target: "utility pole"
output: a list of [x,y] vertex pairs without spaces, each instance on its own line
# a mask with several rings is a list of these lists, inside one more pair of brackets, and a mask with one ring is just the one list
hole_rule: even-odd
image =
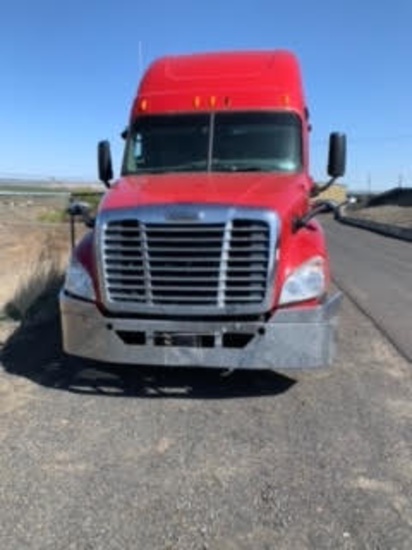
[[367,178],[367,185],[368,193],[370,196],[372,189],[372,183],[371,174],[369,171]]

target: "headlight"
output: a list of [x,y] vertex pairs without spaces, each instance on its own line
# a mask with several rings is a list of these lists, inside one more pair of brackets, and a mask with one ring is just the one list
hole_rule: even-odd
[[319,297],[325,292],[325,275],[324,262],[323,258],[316,256],[311,259],[300,266],[288,277],[283,286],[279,303],[280,305],[290,303],[303,301]]
[[95,300],[95,293],[92,280],[89,274],[80,262],[76,258],[72,257],[66,273],[64,287],[67,292],[76,296],[90,300]]

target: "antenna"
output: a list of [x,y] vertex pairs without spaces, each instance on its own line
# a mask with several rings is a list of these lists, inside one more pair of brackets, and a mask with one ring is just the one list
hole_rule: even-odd
[[143,54],[142,41],[139,40],[138,45],[138,64],[139,82],[141,78],[143,73]]

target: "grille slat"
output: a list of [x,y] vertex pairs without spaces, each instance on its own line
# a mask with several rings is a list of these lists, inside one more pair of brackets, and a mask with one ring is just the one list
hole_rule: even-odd
[[[115,292],[118,290],[144,290],[147,288],[151,290],[156,290],[160,294],[166,292],[177,292],[182,293],[193,292],[197,293],[210,291],[210,287],[202,286],[167,285],[165,285],[154,287],[149,285],[139,284],[129,284],[123,285],[110,283],[109,288],[111,293]],[[248,286],[239,286],[227,292],[228,293],[233,294],[245,292],[262,292],[262,286]]]
[[[154,276],[152,273],[151,280],[156,281],[162,282],[164,280],[171,282],[185,282],[185,276],[189,281],[193,280],[191,273],[183,274],[179,277],[167,276],[168,277]],[[121,281],[129,281],[127,280],[135,281],[136,279],[135,275],[117,274],[119,275],[111,275],[109,280],[114,281],[118,280]],[[209,282],[212,280],[217,281],[218,277],[217,276],[211,277],[196,277],[196,282]],[[250,276],[248,277],[232,277],[232,281],[235,283],[240,282],[250,282],[251,278]],[[252,277],[255,282],[258,280],[264,283],[267,279],[262,275],[258,275]]]
[[[194,254],[202,251],[198,247],[162,247],[152,246],[149,248],[144,249],[151,255],[155,253],[173,254],[177,253],[181,254],[182,252]],[[254,243],[247,243],[249,244],[248,248],[243,246],[238,248],[231,247],[226,253],[226,255],[238,254],[267,253],[267,248],[262,245],[255,246]],[[106,254],[112,250],[116,255],[133,250],[131,246],[120,243],[119,245],[123,247],[121,251],[112,247],[105,247]],[[222,246],[217,247],[215,246],[211,247],[204,244],[205,251],[208,254],[220,255],[222,250]],[[225,245],[230,248],[230,242]]]
[[[161,247],[152,246],[150,250],[150,255],[157,254],[163,254],[172,256],[175,254],[181,254],[182,252],[187,253],[194,255],[199,252],[199,247],[183,247],[179,248],[175,247],[167,247],[159,248]],[[208,254],[219,255],[222,247],[211,247],[204,245],[203,247]]]
[[[132,272],[135,279],[136,267],[137,266],[126,265],[118,267],[113,267],[109,266],[106,270],[110,277],[125,273]],[[154,273],[181,273],[181,267],[158,267],[154,268],[152,267],[152,278],[155,277]],[[216,274],[216,268],[210,266],[209,268],[192,266],[190,269],[192,273],[196,273],[200,272],[205,274],[208,273]],[[260,268],[256,267],[253,272],[253,276],[257,277],[259,273],[261,278],[266,282],[266,270],[264,267]],[[232,277],[236,280],[234,275],[240,273],[244,273],[245,269],[238,267],[231,267],[230,270]],[[212,278],[207,275],[206,280],[208,281]],[[123,276],[127,278],[127,274]],[[178,280],[182,280],[180,276]]]
[[221,223],[188,223],[176,222],[154,223],[141,221],[135,217],[108,221],[103,228],[102,236],[104,289],[110,302],[140,304],[155,308],[158,304],[175,309],[197,305],[224,312],[224,307],[260,305],[266,300],[270,258],[273,253],[270,249],[270,227],[268,221],[249,219],[230,219]]

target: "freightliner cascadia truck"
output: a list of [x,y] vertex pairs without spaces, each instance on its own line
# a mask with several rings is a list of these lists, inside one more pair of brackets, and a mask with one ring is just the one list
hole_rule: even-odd
[[324,233],[315,215],[333,209],[333,205],[315,197],[345,171],[346,135],[334,132],[329,136],[328,182],[322,186],[316,185],[309,174],[309,110],[306,104],[299,65],[294,53],[279,50],[211,53],[166,57],[153,62],[144,74],[132,105],[129,122],[123,136],[126,143],[120,177],[114,182],[109,142],[98,143],[99,177],[107,188],[87,234],[75,245],[60,296],[64,352],[70,355],[116,364],[209,367],[228,369],[268,369],[311,368],[329,365],[332,360],[340,295],[331,293],[329,262]]

